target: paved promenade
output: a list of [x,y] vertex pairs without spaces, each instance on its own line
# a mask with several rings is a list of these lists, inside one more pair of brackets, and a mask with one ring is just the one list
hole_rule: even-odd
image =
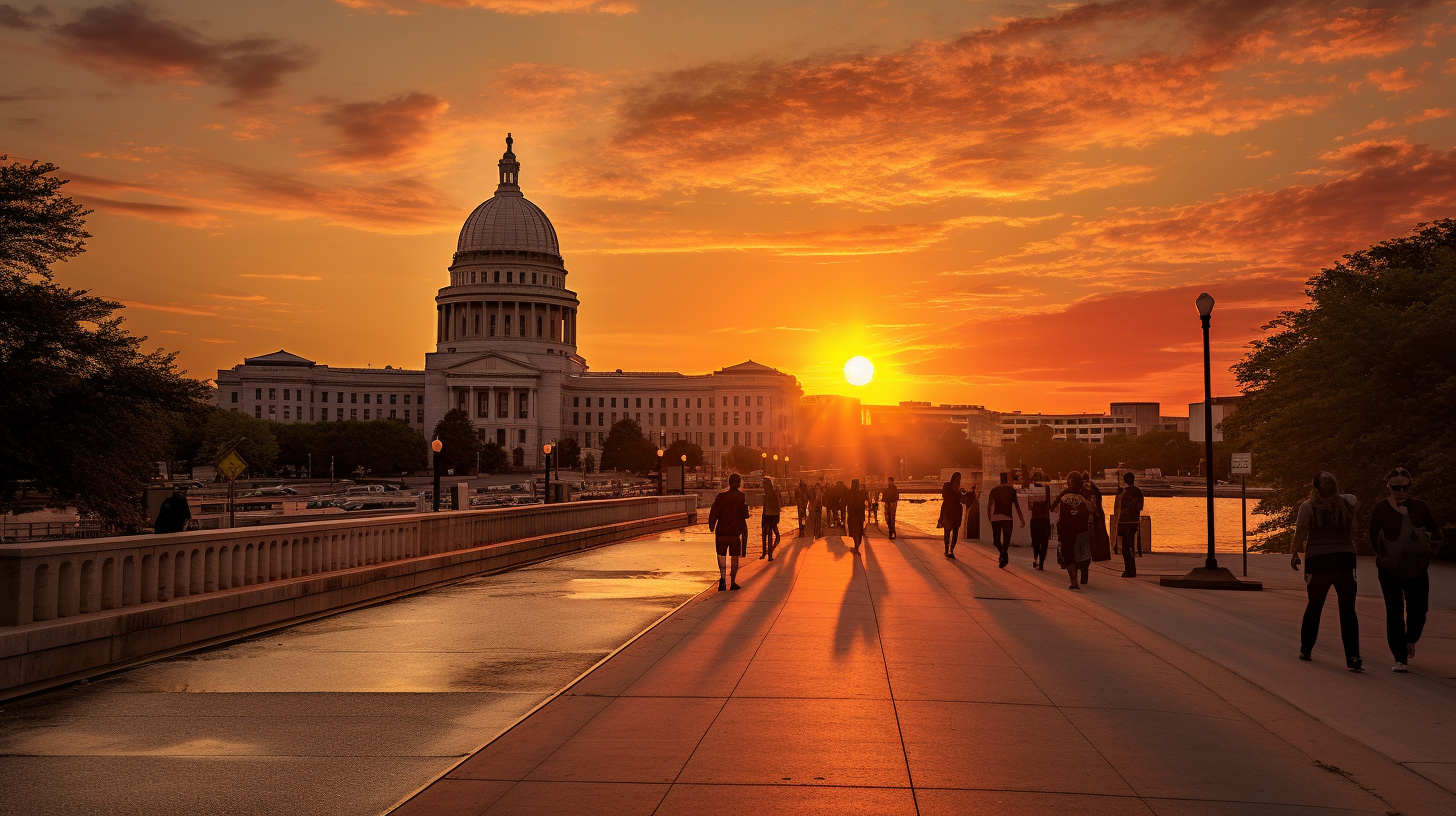
[[[938,539],[906,538],[892,542],[874,534],[857,558],[838,538],[786,540],[777,562],[751,561],[740,592],[707,592],[395,811],[407,816],[527,813],[674,814],[1145,814],[1456,813],[1450,778],[1449,736],[1456,700],[1449,678],[1456,668],[1443,640],[1453,632],[1450,612],[1438,610],[1412,676],[1392,675],[1384,657],[1377,602],[1362,597],[1368,673],[1356,676],[1340,668],[1332,603],[1314,664],[1294,660],[1300,589],[1285,564],[1287,588],[1255,594],[1175,591],[1099,568],[1085,593],[1067,592],[1065,572],[1032,572],[1024,550],[1007,570],[997,570],[989,548],[963,544],[957,560],[944,559]],[[1150,557],[1143,571],[1174,570],[1167,557]],[[1258,565],[1272,575],[1277,561]]]

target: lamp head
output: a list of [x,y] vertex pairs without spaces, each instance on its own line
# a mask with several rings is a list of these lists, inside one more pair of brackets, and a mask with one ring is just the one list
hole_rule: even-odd
[[551,454],[553,448],[551,444],[547,444],[543,445],[543,453],[547,455]]
[[687,459],[688,458],[686,454],[684,454],[680,456],[680,458],[683,463],[686,463]]
[[776,463],[779,459],[779,455],[775,454],[773,455],[773,459]]
[[662,448],[658,448],[660,449],[657,449],[657,454],[660,458],[664,455],[664,451]]
[[441,451],[443,446],[441,441],[437,438],[431,441],[431,449],[437,453]]
[[1215,304],[1215,299],[1206,292],[1199,295],[1195,302],[1200,315],[1204,317],[1209,317]]

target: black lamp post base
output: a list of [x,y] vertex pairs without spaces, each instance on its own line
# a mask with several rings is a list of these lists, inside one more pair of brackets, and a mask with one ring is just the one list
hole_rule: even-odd
[[1230,570],[1220,567],[1216,568],[1200,567],[1180,578],[1164,577],[1159,580],[1160,586],[1177,588],[1245,591],[1258,591],[1263,589],[1262,582],[1237,578]]

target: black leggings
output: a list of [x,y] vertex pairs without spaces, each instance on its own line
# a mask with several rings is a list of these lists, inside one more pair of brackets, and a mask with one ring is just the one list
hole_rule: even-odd
[[1378,577],[1386,608],[1386,633],[1389,647],[1397,663],[1406,663],[1408,659],[1407,645],[1418,642],[1425,624],[1429,603],[1429,575],[1425,573],[1415,579],[1403,579],[1384,570],[1378,570]]
[[1323,605],[1332,586],[1336,590],[1342,640],[1346,658],[1359,655],[1359,625],[1355,609],[1357,586],[1354,569],[1340,568],[1317,571],[1308,575],[1307,580],[1308,604],[1303,617],[1301,632],[1301,652],[1310,653],[1317,639]]
[[943,529],[943,545],[948,550],[953,549],[957,542],[958,534],[960,525],[959,524]]
[[1050,539],[1050,518],[1032,517],[1030,521],[1030,533],[1035,562],[1044,564],[1048,551],[1048,543]]
[[1010,545],[1013,528],[1010,520],[995,520],[990,522],[992,529],[994,546],[1002,553],[1006,553]]

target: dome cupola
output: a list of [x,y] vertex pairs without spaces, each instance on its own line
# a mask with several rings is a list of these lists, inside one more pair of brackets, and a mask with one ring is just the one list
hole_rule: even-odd
[[459,235],[456,253],[505,251],[539,253],[559,258],[560,252],[556,232],[553,225],[542,210],[523,196],[519,186],[520,165],[512,149],[513,139],[509,133],[506,138],[506,150],[498,164],[499,184],[493,196],[478,206],[465,221]]

